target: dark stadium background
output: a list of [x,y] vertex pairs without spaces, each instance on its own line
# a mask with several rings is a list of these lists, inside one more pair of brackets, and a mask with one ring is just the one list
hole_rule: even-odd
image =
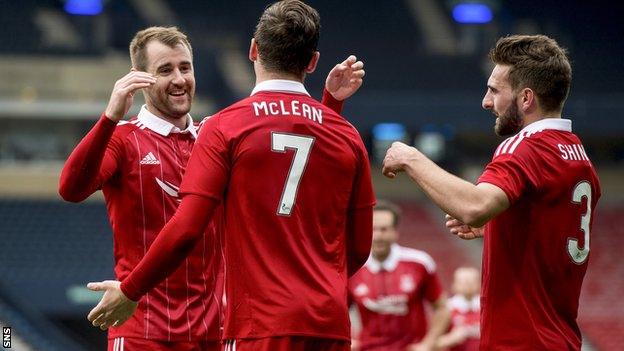
[[[347,102],[344,114],[359,129],[371,152],[377,196],[398,201],[407,215],[401,225],[402,243],[430,252],[438,264],[445,285],[448,289],[452,270],[461,265],[479,265],[481,242],[463,242],[445,233],[441,214],[405,178],[389,181],[379,175],[379,157],[391,139],[399,137],[428,151],[445,168],[471,180],[480,172],[500,139],[493,135],[493,117],[480,107],[489,71],[486,52],[500,35],[547,33],[569,49],[574,73],[572,90],[564,112],[581,138],[601,177],[603,194],[594,218],[589,269],[584,284],[579,315],[588,350],[620,350],[624,344],[624,265],[620,256],[624,246],[624,229],[619,221],[624,213],[624,24],[622,2],[594,1],[539,1],[482,0],[493,12],[493,20],[485,24],[460,24],[454,21],[451,9],[461,1],[413,0],[363,0],[355,1],[309,1],[322,16],[321,59],[317,72],[305,82],[313,96],[319,97],[326,74],[332,65],[353,53],[366,62],[366,75],[363,88]],[[103,111],[115,80],[129,69],[127,46],[136,31],[151,25],[177,25],[188,34],[193,45],[198,94],[192,115],[197,119],[212,113],[249,93],[253,85],[252,67],[247,60],[247,50],[257,17],[268,1],[78,0],[102,5],[101,14],[75,16],[64,11],[70,0],[4,0],[0,1],[0,261],[0,325],[12,327],[14,350],[83,350],[104,348],[105,333],[90,327],[84,316],[99,297],[83,288],[87,281],[113,278],[111,234],[100,193],[81,205],[62,202],[56,192],[59,172],[66,156]],[[134,113],[142,102],[136,101]]]

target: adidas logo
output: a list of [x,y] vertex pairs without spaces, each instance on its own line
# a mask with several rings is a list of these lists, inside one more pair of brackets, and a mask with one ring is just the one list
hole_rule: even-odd
[[160,161],[154,156],[152,152],[149,152],[140,162],[140,164],[147,165],[155,165],[160,164]]

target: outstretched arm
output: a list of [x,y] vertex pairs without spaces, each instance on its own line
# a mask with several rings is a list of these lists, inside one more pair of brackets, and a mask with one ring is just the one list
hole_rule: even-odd
[[399,142],[394,142],[387,152],[383,162],[383,174],[392,179],[400,172],[405,171],[412,180],[417,183],[433,202],[452,217],[472,227],[481,227],[491,219],[508,208],[510,204],[505,192],[498,187],[487,183],[473,184],[451,174],[441,168],[415,148],[411,147]]

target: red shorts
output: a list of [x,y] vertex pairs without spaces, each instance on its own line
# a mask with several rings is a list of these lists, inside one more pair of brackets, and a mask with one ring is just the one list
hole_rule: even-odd
[[221,341],[197,342],[171,342],[136,338],[118,337],[113,339],[108,339],[108,351],[141,351],[145,350],[156,351],[221,351]]
[[277,337],[254,339],[226,340],[223,345],[223,351],[350,351],[350,341],[309,337],[287,336],[283,337]]

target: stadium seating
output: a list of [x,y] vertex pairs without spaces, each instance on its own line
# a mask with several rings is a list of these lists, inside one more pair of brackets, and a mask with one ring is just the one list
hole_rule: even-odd
[[581,328],[584,332],[597,346],[601,350],[621,350],[624,343],[624,301],[621,296],[624,291],[624,266],[622,262],[622,248],[624,248],[624,230],[620,221],[624,212],[624,205],[618,204],[600,203],[595,214],[594,223],[590,241],[591,250],[588,271],[585,279],[580,303],[579,320]]
[[19,350],[74,351],[79,351],[85,349],[80,345],[71,339],[66,335],[57,326],[50,322],[35,308],[23,297],[16,295],[7,288],[4,284],[0,284],[0,324],[3,327],[11,327],[11,348]]
[[88,281],[112,278],[112,239],[104,205],[98,202],[85,203],[78,205],[57,201],[11,200],[1,199],[0,204],[0,233],[3,243],[0,247],[0,265],[3,269],[3,280],[16,295],[26,297],[30,304],[46,313],[54,314],[85,313],[90,306],[91,301],[79,303],[70,292],[72,287],[83,287]]
[[450,293],[450,287],[455,269],[464,266],[473,266],[480,267],[480,240],[470,241],[459,240],[446,231],[444,224],[444,214],[438,209],[428,204],[417,202],[404,201],[399,203],[403,212],[403,217],[400,224],[400,244],[424,251],[432,256],[436,263],[439,276],[445,289]]

